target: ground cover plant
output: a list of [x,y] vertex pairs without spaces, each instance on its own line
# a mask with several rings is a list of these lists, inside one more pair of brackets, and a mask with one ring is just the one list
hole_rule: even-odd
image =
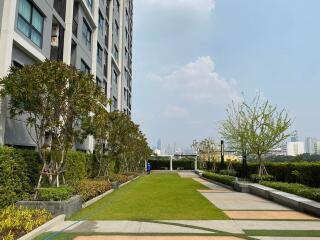
[[192,179],[181,178],[176,174],[154,173],[150,175],[140,177],[139,179],[108,195],[101,200],[77,213],[70,218],[73,220],[78,220],[82,219],[91,220],[193,220],[228,219],[225,214],[211,203],[196,190],[201,189],[207,189],[206,187]]
[[33,230],[48,221],[52,218],[51,214],[45,210],[35,209],[27,209],[22,207],[18,208],[13,206],[10,206],[0,211],[0,239],[11,240],[16,239]]

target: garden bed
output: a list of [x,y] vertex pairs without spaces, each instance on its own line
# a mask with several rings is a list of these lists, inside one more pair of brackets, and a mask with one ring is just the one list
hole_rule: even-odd
[[80,210],[81,210],[83,200],[81,196],[77,195],[78,196],[74,196],[67,200],[59,201],[20,201],[16,203],[16,206],[21,206],[32,209],[44,209],[50,212],[53,216],[57,216],[63,214],[64,214],[68,217],[72,215],[74,213]]

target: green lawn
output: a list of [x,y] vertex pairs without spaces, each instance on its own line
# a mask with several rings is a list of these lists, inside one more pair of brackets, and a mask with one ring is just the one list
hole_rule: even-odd
[[71,217],[71,220],[203,220],[228,219],[226,215],[212,204],[196,190],[199,189],[207,189],[205,186],[191,179],[183,178],[176,174],[155,173],[147,176],[144,176],[120,189],[115,191],[96,203],[82,210]]

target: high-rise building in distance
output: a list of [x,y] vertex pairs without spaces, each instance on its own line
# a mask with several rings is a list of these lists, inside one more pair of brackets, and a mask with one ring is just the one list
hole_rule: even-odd
[[[0,0],[0,77],[6,76],[11,65],[20,67],[26,64],[31,64],[49,59],[62,61],[80,70],[94,75],[97,85],[101,86],[107,97],[113,101],[109,111],[118,110],[131,116],[132,74],[132,60],[133,0]],[[27,146],[34,147],[34,143],[29,136],[22,121],[26,120],[22,117],[17,120],[10,119],[5,100],[1,100],[0,125],[0,145]],[[82,147],[86,149],[93,149],[93,140],[88,139]]]

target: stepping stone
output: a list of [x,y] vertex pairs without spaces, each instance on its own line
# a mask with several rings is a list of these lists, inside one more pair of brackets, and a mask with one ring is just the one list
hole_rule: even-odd
[[299,212],[295,211],[224,211],[225,214],[232,219],[243,219],[274,220],[319,220],[319,219],[304,213]]
[[220,237],[218,236],[80,236],[75,238],[75,240],[242,240],[242,238],[240,238],[229,236]]

